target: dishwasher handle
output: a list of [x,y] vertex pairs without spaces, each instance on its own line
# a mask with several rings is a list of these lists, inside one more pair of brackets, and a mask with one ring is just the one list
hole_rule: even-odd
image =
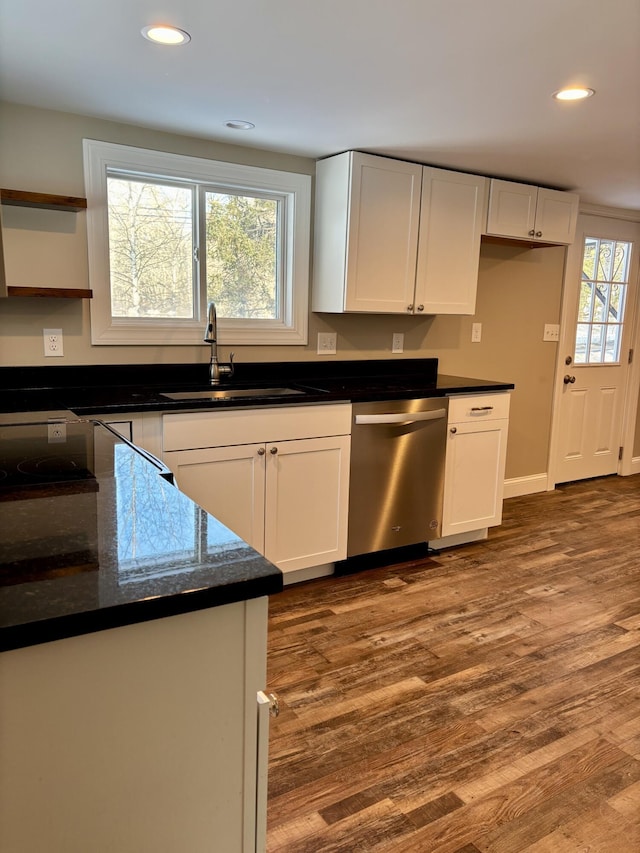
[[356,414],[355,421],[356,425],[367,424],[410,424],[416,422],[430,421],[442,419],[447,416],[447,410],[443,408],[431,411],[411,413],[412,412],[402,413],[364,414]]

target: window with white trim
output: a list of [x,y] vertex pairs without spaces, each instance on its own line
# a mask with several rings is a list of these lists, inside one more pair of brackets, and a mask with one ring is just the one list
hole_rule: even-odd
[[202,341],[208,301],[216,303],[220,344],[305,344],[307,340],[309,274],[310,176],[232,164],[84,139],[90,284],[92,289],[91,316],[92,344],[196,344]]
[[624,324],[629,278],[632,243],[619,240],[585,236],[574,353],[574,363],[579,364],[606,364],[619,363]]

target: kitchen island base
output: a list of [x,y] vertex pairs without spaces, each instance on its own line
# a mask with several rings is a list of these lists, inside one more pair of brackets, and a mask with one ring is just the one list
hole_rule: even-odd
[[215,853],[255,853],[264,834],[266,792],[257,790],[261,774],[257,758],[267,750],[259,748],[257,692],[265,687],[266,661],[267,596],[4,652],[0,657],[0,850],[18,853],[154,853]]

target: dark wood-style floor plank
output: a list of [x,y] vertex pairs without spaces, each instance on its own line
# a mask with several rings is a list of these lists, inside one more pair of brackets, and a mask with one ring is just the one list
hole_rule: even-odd
[[492,530],[487,540],[444,551],[430,558],[290,587],[271,601],[267,684],[280,696],[282,711],[271,730],[268,829],[268,853],[578,853],[638,853],[640,849],[640,476],[570,483],[553,492],[506,500],[503,526]]

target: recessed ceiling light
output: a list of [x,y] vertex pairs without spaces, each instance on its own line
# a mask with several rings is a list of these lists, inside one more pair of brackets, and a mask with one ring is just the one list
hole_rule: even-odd
[[225,126],[231,129],[238,130],[249,130],[255,128],[255,124],[251,122],[243,120],[230,120],[225,123]]
[[569,88],[562,89],[554,93],[553,96],[556,100],[567,101],[580,100],[588,98],[596,94],[594,89],[583,87],[567,87]]
[[167,25],[151,25],[144,27],[141,31],[143,36],[150,41],[164,45],[177,46],[186,44],[191,40],[191,36],[186,31]]

